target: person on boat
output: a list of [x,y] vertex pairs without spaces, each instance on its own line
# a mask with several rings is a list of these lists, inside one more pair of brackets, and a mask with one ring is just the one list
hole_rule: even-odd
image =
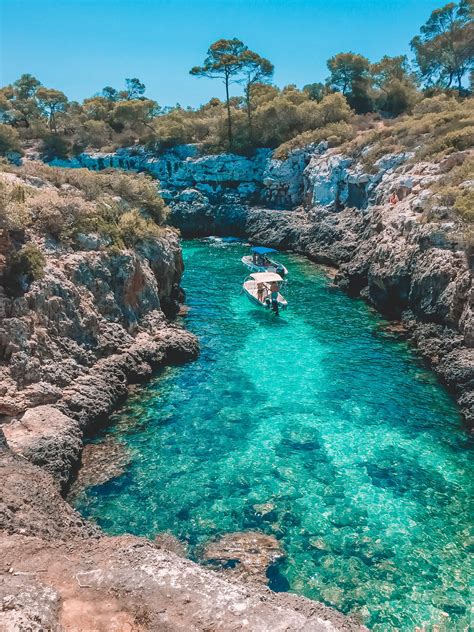
[[264,301],[264,290],[265,288],[264,283],[260,282],[257,285],[257,297],[259,301],[263,303]]
[[270,294],[273,312],[274,311],[277,315],[279,311],[278,300],[279,288],[278,284],[274,281],[270,283]]

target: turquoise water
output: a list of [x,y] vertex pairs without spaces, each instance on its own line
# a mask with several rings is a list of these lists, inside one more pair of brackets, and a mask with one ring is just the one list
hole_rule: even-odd
[[289,310],[279,317],[254,307],[239,291],[245,272],[239,258],[248,250],[239,244],[193,241],[184,243],[188,313],[184,322],[200,339],[203,353],[195,363],[166,369],[149,384],[135,392],[107,430],[132,451],[132,464],[122,476],[89,490],[78,502],[79,509],[113,535],[128,532],[151,537],[166,529],[189,543],[192,551],[217,534],[255,528],[278,537],[288,556],[270,574],[272,588],[295,591],[355,615],[375,630],[414,630],[416,625],[440,625],[440,630],[465,630],[468,625],[468,572],[469,500],[472,495],[467,437],[463,434],[453,401],[405,344],[383,333],[382,322],[362,301],[352,300],[331,286],[324,272],[298,255],[280,255],[290,272],[288,289]]

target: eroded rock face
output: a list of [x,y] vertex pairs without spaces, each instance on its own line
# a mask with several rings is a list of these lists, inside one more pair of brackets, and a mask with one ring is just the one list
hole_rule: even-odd
[[[328,148],[325,142],[292,151],[286,160],[272,160],[272,150],[259,148],[251,158],[234,154],[202,155],[195,145],[180,145],[158,155],[143,148],[120,149],[113,153],[84,153],[71,160],[56,159],[50,164],[54,166],[84,167],[97,171],[109,167],[149,172],[160,181],[163,198],[171,203],[172,211],[171,220],[187,234],[199,235],[203,232],[202,221],[207,230],[214,226],[219,231],[219,217],[213,225],[211,217],[205,218],[208,205],[214,206],[212,213],[219,213],[218,209],[221,204],[227,209],[220,214],[232,213],[232,204],[264,204],[277,208],[292,208],[302,202],[304,193],[303,172],[311,157],[323,152]],[[194,224],[185,222],[188,212],[194,213]]]
[[0,490],[0,531],[9,535],[17,534],[39,538],[43,541],[95,537],[100,535],[98,528],[82,519],[61,497],[59,485],[45,469],[34,465],[27,460],[15,454],[5,446],[0,451],[0,478],[2,482]]
[[[45,257],[44,275],[16,297],[4,289],[0,268],[0,419],[7,441],[15,452],[50,472],[65,490],[79,463],[83,433],[104,420],[127,394],[129,383],[146,380],[155,368],[166,363],[182,362],[197,355],[198,347],[196,338],[167,319],[178,310],[182,294],[179,284],[184,269],[177,230],[164,227],[158,236],[139,241],[134,249],[105,249],[97,235],[82,235],[75,250],[41,234],[31,234],[30,239],[40,245]],[[39,179],[27,178],[28,186],[44,187],[49,184]],[[12,174],[1,174],[7,178]],[[5,243],[12,250],[12,244]]]

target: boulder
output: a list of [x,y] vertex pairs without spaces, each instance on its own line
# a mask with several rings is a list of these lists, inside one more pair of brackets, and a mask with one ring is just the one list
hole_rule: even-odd
[[66,486],[73,470],[78,463],[82,447],[82,434],[77,422],[50,405],[44,405],[28,409],[20,419],[16,419],[7,424],[3,425],[3,431],[9,447],[13,452],[25,458],[30,462],[44,467],[62,487]]

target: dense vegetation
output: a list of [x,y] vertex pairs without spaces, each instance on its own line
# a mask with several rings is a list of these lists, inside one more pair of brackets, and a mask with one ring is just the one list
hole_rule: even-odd
[[[182,143],[200,143],[206,152],[232,151],[250,153],[257,147],[278,148],[276,156],[283,156],[292,148],[324,139],[335,145],[348,141],[361,130],[380,127],[379,122],[414,113],[414,127],[423,101],[441,93],[451,95],[444,105],[448,116],[451,108],[463,108],[462,101],[471,95],[464,82],[472,67],[474,53],[473,0],[459,0],[433,12],[411,43],[415,62],[411,66],[405,56],[385,57],[373,64],[363,56],[350,52],[337,54],[327,61],[329,76],[325,82],[306,85],[302,90],[291,84],[281,89],[271,84],[273,65],[237,39],[219,40],[210,46],[203,64],[190,69],[193,76],[216,79],[224,84],[224,100],[214,98],[197,109],[176,106],[163,108],[155,101],[145,96],[146,86],[137,78],[127,79],[123,91],[107,86],[100,93],[79,103],[69,100],[61,91],[43,86],[34,76],[26,75],[0,90],[0,154],[18,151],[29,141],[40,141],[40,149],[46,159],[79,153],[86,149],[114,150],[118,147],[145,144],[158,150]],[[444,142],[456,147],[464,143],[454,126]],[[231,87],[237,83],[243,87],[243,96],[231,96]],[[463,126],[460,134],[466,140],[469,134]],[[405,132],[401,123],[400,136]]]

